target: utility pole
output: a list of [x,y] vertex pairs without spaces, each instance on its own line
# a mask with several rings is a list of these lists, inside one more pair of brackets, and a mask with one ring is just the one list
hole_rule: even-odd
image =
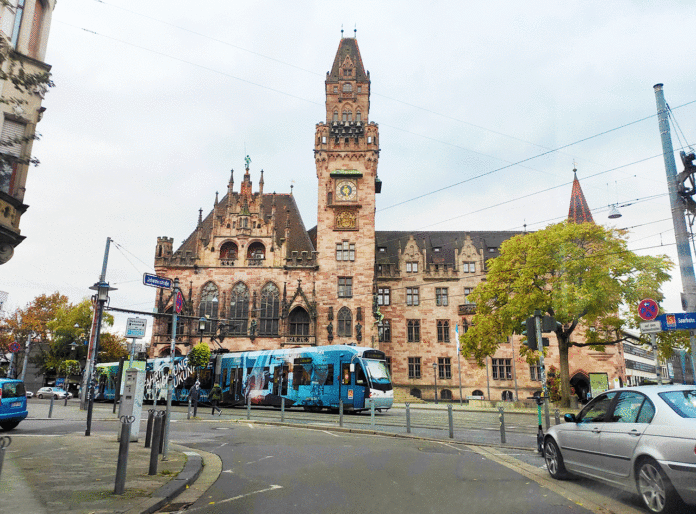
[[163,460],[168,460],[168,449],[170,433],[170,421],[172,400],[174,384],[174,360],[176,348],[176,341],[177,319],[178,315],[181,310],[179,284],[179,279],[175,278],[173,286],[172,332],[170,351],[170,366],[169,375],[167,381],[167,397],[164,434],[163,451]]
[[30,346],[32,337],[34,334],[30,331],[27,337],[27,341],[26,341],[24,358],[22,370],[21,377],[22,382],[24,382],[27,368],[27,364],[29,356]]
[[546,427],[547,431],[550,427],[549,399],[544,359],[544,349],[542,333],[542,315],[540,310],[535,310],[534,315],[536,336],[539,352],[540,377],[542,382],[544,405],[544,412]]
[[[685,217],[686,205],[678,193],[677,173],[670,131],[668,110],[663,91],[663,84],[659,83],[654,86],[657,107],[659,130],[661,136],[663,155],[677,248],[681,279],[684,291],[682,295],[682,306],[685,312],[696,312],[696,281]],[[690,340],[692,363],[696,355],[696,337],[691,330]]]

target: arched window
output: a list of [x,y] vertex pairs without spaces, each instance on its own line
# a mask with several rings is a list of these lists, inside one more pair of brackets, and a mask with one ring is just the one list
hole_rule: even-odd
[[219,258],[222,259],[236,260],[238,256],[238,248],[235,242],[225,242],[220,248]]
[[[199,306],[199,317],[218,318],[218,288],[214,283],[209,282],[202,288]],[[217,327],[217,322],[210,320],[206,324],[205,333],[213,333]]]
[[349,308],[344,306],[339,310],[337,318],[338,324],[337,335],[344,337],[352,337],[352,314]]
[[409,394],[417,398],[421,398],[421,390],[416,388],[414,388],[410,390]]
[[342,90],[344,92],[352,92],[352,84],[350,83],[344,83]]
[[301,336],[310,334],[310,319],[309,315],[305,309],[301,307],[294,308],[289,315],[289,335]]
[[339,120],[339,114],[337,110],[336,109],[333,113],[333,120],[334,122],[338,122]]
[[356,122],[360,122],[362,121],[361,118],[361,113],[362,112],[358,111],[356,113]]
[[248,266],[262,266],[265,258],[265,248],[263,244],[259,242],[250,243],[247,253]]
[[512,391],[508,390],[506,390],[502,392],[501,399],[504,401],[513,401],[513,395]]
[[344,111],[343,110],[342,119],[344,122],[348,122],[352,121],[352,111],[348,110]]
[[480,390],[475,390],[472,392],[472,396],[478,396],[483,397],[484,395],[482,391]]
[[259,325],[259,335],[278,335],[279,317],[279,299],[280,295],[279,290],[275,284],[268,282],[261,291]]
[[451,390],[447,389],[442,389],[440,392],[440,399],[443,400],[452,400],[452,394]]
[[250,296],[248,287],[244,283],[240,282],[233,287],[230,297],[230,306],[229,317],[231,322],[229,326],[227,332],[234,335],[243,335],[247,334],[247,330],[249,314],[249,300]]

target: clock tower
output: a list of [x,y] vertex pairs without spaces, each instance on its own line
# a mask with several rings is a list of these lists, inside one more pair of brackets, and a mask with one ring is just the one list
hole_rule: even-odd
[[331,71],[327,73],[325,84],[326,102],[326,122],[317,124],[314,150],[318,185],[318,206],[316,248],[318,252],[317,293],[321,299],[318,311],[318,336],[321,341],[327,335],[330,343],[355,343],[368,346],[372,345],[373,325],[372,306],[375,254],[375,194],[380,192],[381,183],[377,177],[377,168],[379,153],[377,124],[369,120],[370,92],[370,78],[363,65],[356,38],[341,38]]

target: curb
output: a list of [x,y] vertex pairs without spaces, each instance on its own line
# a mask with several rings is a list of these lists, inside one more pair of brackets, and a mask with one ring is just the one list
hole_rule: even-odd
[[183,448],[183,452],[187,457],[186,463],[182,471],[172,480],[153,493],[150,498],[138,506],[126,511],[126,514],[151,514],[170,503],[193,483],[201,473],[203,468],[203,459],[201,455]]

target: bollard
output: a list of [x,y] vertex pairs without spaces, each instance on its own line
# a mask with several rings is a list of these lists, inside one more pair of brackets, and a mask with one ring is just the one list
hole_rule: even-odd
[[11,442],[11,437],[9,436],[4,436],[0,437],[0,477],[1,475],[5,452],[5,449],[10,446]]
[[162,426],[161,421],[162,419],[158,412],[154,417],[152,441],[149,470],[148,474],[152,476],[157,474],[159,449],[161,446],[161,430]]
[[250,420],[251,410],[251,402],[250,395],[247,399],[247,420]]
[[371,419],[371,426],[374,430],[375,424],[375,404],[374,399],[370,399],[369,401],[370,405]]
[[117,464],[115,483],[114,494],[123,494],[125,487],[127,464],[130,436],[132,425],[135,419],[135,416],[121,416],[121,429],[120,440]]
[[503,407],[499,407],[499,411],[500,429],[501,444],[505,444],[506,442],[505,426],[504,419],[504,411]]
[[339,426],[342,427],[343,427],[343,410],[344,412],[343,406],[343,402],[341,398],[339,401]]
[[187,420],[190,420],[191,418],[191,397],[189,393],[188,401]]
[[48,418],[52,418],[52,414],[54,405],[55,396],[52,395],[50,399],[50,404],[49,409]]
[[453,421],[453,413],[452,406],[450,403],[448,406],[448,412],[449,432],[449,438],[452,439],[454,438]]
[[555,422],[556,425],[560,424],[560,411],[558,408],[554,410]]
[[285,398],[283,397],[281,397],[281,422],[284,422],[285,412]]
[[68,395],[67,392],[64,400],[64,406],[67,406],[68,399]]
[[[166,410],[162,410],[159,414],[160,420],[160,434],[159,454],[165,457],[164,453],[164,449],[166,433],[166,425],[167,415]],[[166,461],[166,458],[162,459]]]
[[407,433],[411,433],[410,412],[410,403],[406,401],[405,405],[406,409],[406,429]]
[[145,444],[144,448],[149,448],[151,445],[152,436],[153,424],[155,409],[148,409],[148,418],[146,431]]

